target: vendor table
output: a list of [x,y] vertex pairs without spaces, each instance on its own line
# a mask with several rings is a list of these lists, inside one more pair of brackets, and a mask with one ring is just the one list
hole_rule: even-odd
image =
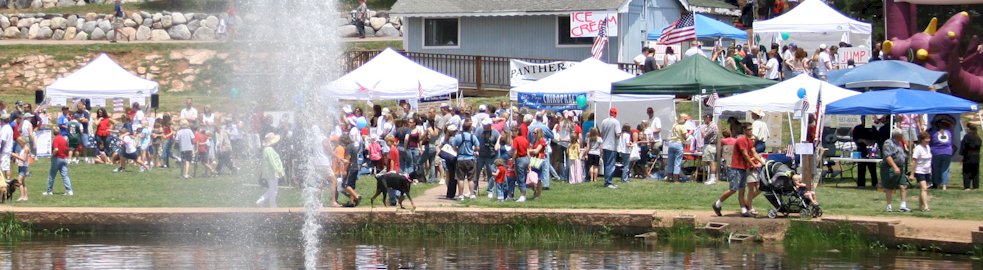
[[[858,173],[858,169],[856,171],[857,163],[879,163],[883,159],[859,158],[837,157],[830,158],[830,160],[838,163],[839,164],[841,171],[839,179],[846,179],[843,177],[845,170],[849,169],[854,171],[854,173]],[[851,179],[856,179],[855,177]],[[847,168],[844,168],[845,165]]]

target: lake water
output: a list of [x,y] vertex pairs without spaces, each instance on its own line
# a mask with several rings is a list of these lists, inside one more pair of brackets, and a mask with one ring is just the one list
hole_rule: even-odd
[[[605,269],[701,268],[706,269],[731,268],[757,269],[790,268],[876,268],[899,269],[973,269],[982,263],[967,256],[884,251],[875,254],[841,252],[834,250],[789,249],[780,244],[726,244],[698,245],[690,243],[658,243],[644,240],[624,239],[583,247],[572,244],[552,243],[514,245],[479,241],[448,241],[426,240],[403,241],[395,239],[377,240],[339,240],[323,239],[320,251],[319,268],[332,269],[390,269],[399,268],[460,269]],[[285,236],[227,238],[209,235],[163,234],[110,234],[33,237],[27,240],[0,243],[0,269],[298,269],[304,266],[302,241]]]

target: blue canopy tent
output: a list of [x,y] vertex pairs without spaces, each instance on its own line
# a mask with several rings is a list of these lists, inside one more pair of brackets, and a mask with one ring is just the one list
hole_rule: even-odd
[[975,112],[978,108],[977,103],[957,97],[946,94],[929,91],[904,89],[893,89],[889,90],[871,91],[838,100],[827,105],[825,114],[834,114],[868,115],[897,114],[946,114],[970,112]]
[[[723,22],[717,20],[700,14],[695,14],[695,25],[697,38],[726,38],[738,40],[747,40],[747,33]],[[661,29],[649,32],[647,36],[648,40],[657,40],[661,35]]]
[[904,61],[892,60],[883,60],[873,62],[850,69],[831,71],[827,77],[829,82],[835,85],[847,88],[859,89],[868,88],[902,88],[924,90],[937,89],[941,87],[934,87],[947,81],[947,73],[930,70],[918,65]]

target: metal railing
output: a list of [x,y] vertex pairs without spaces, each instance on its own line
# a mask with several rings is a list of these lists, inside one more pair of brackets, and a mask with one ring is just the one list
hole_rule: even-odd
[[[398,51],[402,54],[424,66],[458,79],[460,87],[478,90],[510,90],[510,58],[493,56],[441,54]],[[346,56],[346,73],[359,67],[382,51],[347,51]],[[638,65],[619,63],[618,68],[635,75]],[[561,61],[556,59],[535,59],[525,58],[520,60],[533,63],[543,63]]]

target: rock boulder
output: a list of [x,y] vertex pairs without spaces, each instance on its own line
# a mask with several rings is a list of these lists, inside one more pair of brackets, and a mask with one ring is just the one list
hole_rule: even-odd
[[183,14],[179,12],[176,12],[171,14],[173,24],[185,24],[187,23],[187,19]]
[[66,28],[63,40],[72,40],[76,37],[77,33],[77,28],[75,27],[71,27],[71,26]]
[[3,37],[8,39],[19,38],[20,36],[20,32],[18,28],[16,27],[7,27],[3,32]]
[[171,39],[180,40],[188,40],[192,38],[192,34],[186,25],[178,25],[171,27],[167,32],[171,38]]
[[65,29],[68,25],[68,20],[62,17],[54,17],[53,19],[52,17],[50,24],[52,29]]
[[380,28],[380,30],[375,33],[375,36],[380,37],[397,37],[401,36],[399,30],[395,28],[392,24],[386,24]]
[[91,13],[84,14],[86,15],[84,17],[87,22],[94,21],[96,21],[98,17],[98,14],[89,12]]
[[65,35],[66,30],[58,29],[56,30],[54,30],[54,32],[51,38],[53,40],[63,40]]
[[143,17],[141,16],[139,12],[134,12],[130,15],[130,19],[131,19],[135,22],[141,22],[143,21]]
[[135,40],[140,41],[146,41],[151,39],[151,30],[149,27],[141,25],[137,29],[135,35]]
[[171,40],[171,38],[167,32],[167,31],[160,29],[153,29],[151,33],[151,41],[162,41]]
[[215,40],[216,35],[215,34],[215,30],[212,29],[207,27],[200,27],[194,31],[193,38],[195,40]]
[[121,34],[124,36],[120,38],[125,38],[126,41],[135,41],[137,38],[136,34],[137,30],[131,27],[126,27],[122,29],[121,30]]
[[5,29],[9,27],[10,27],[11,24],[9,18],[6,16],[0,15],[0,29]]
[[39,24],[33,24],[29,27],[28,31],[28,33],[27,35],[28,39],[35,39],[37,38],[40,31],[40,27]]
[[88,34],[85,32],[81,32],[77,34],[74,40],[88,40]]
[[108,20],[100,20],[98,23],[98,28],[100,28],[105,34],[105,32],[109,32],[113,30],[113,27],[111,21],[107,19]]
[[372,28],[376,30],[380,30],[387,22],[386,18],[373,17],[369,19],[369,24]]
[[138,25],[136,21],[133,20],[128,18],[124,20],[123,25],[126,27],[135,27]]
[[358,34],[358,30],[356,26],[352,25],[344,25],[346,26],[342,26],[338,27],[338,32],[341,37],[354,37]]
[[173,24],[172,16],[170,15],[163,15],[161,19],[161,23],[163,28],[170,28]]
[[97,28],[89,35],[89,39],[92,40],[101,40],[106,38],[106,32],[102,30],[104,29],[98,28]]
[[37,38],[40,39],[44,40],[51,39],[53,35],[54,31],[49,27],[41,27],[38,33],[38,34]]
[[218,18],[215,16],[209,16],[203,21],[202,26],[204,26],[213,29],[217,29],[219,22]]
[[86,21],[83,25],[81,29],[83,32],[90,33],[95,29],[97,28],[97,23],[93,21]]

